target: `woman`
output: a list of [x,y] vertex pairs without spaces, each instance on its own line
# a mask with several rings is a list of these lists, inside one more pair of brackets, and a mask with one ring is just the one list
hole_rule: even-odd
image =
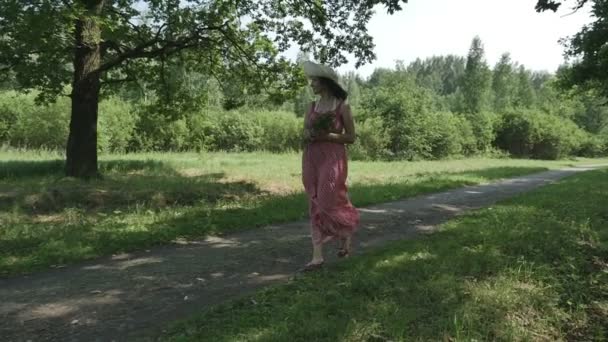
[[345,257],[351,254],[351,238],[359,222],[359,214],[348,198],[346,183],[347,175],[347,156],[345,144],[352,144],[355,139],[354,121],[350,107],[346,101],[348,94],[340,84],[338,74],[329,67],[306,61],[304,65],[304,72],[310,80],[311,87],[318,100],[312,103],[306,114],[304,122],[304,133],[305,145],[302,166],[303,183],[308,196],[313,248],[312,260],[304,267],[304,271],[314,270],[322,266],[324,262],[322,249],[323,244],[338,238],[340,242],[338,257]]

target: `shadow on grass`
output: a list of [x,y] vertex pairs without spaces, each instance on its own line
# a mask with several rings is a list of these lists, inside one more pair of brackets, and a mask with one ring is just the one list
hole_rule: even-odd
[[[130,251],[170,242],[178,238],[198,239],[210,234],[220,234],[307,218],[307,201],[304,193],[272,194],[259,189],[255,183],[226,181],[222,173],[186,176],[158,162],[116,161],[104,164],[106,169],[121,172],[111,173],[103,180],[85,182],[71,179],[42,185],[40,191],[18,193],[12,197],[0,198],[0,212],[15,220],[0,242],[0,257],[6,261],[0,264],[0,273],[18,273],[54,264],[61,264],[124,251]],[[350,189],[351,198],[357,207],[405,198],[475,184],[485,181],[540,171],[540,168],[499,167],[465,172],[433,174],[410,181],[378,185],[355,184]],[[24,219],[24,214],[31,218]]]
[[[63,177],[63,161],[16,161],[0,162],[0,167],[6,176],[4,191],[0,191],[0,211],[11,211],[16,209],[29,214],[51,215],[63,212],[66,208],[82,210],[86,212],[109,212],[119,210],[133,210],[133,206],[142,209],[162,209],[174,206],[189,206],[234,199],[244,196],[253,196],[263,193],[253,183],[241,181],[235,182],[223,181],[224,173],[213,173],[191,176],[181,174],[173,168],[162,162],[151,160],[112,160],[100,162],[100,171],[105,175],[103,179],[86,181]],[[24,190],[19,188],[19,181],[32,181]],[[16,187],[10,187],[14,179]]]
[[[592,245],[579,243],[590,213],[603,209],[605,193],[591,191],[599,186],[582,182],[566,202],[560,192],[547,194],[554,204],[536,199],[525,202],[513,201],[461,218],[434,235],[396,243],[388,248],[346,261],[319,273],[258,294],[253,301],[247,298],[214,309],[193,321],[184,323],[171,330],[175,339],[221,341],[245,340],[256,341],[295,341],[478,340],[536,340],[540,333],[544,340],[577,340],[593,340],[606,322],[595,316],[587,320],[575,320],[564,302],[574,297],[583,305],[597,298],[594,291],[601,282],[591,283],[589,260],[598,255]],[[76,295],[63,291],[61,277],[39,277],[5,282],[8,302],[5,324],[9,338],[22,339],[26,336],[20,320],[46,304],[74,309],[33,321],[62,333],[73,312],[107,310],[92,324],[72,326],[70,331],[92,334],[110,330],[112,313],[128,311],[144,321],[139,331],[149,331],[162,321],[146,321],[149,317],[138,312],[162,312],[171,319],[176,318],[175,305],[188,306],[181,291],[193,285],[193,279],[180,267],[193,268],[196,276],[225,282],[221,293],[212,292],[214,287],[206,283],[192,289],[204,299],[243,294],[235,285],[250,283],[252,274],[274,276],[267,264],[282,265],[282,260],[298,253],[308,256],[309,240],[303,235],[296,246],[276,240],[272,250],[248,241],[221,241],[210,246],[205,254],[198,255],[190,248],[174,249],[151,257],[145,253],[67,269],[61,274],[84,280]],[[93,251],[91,255],[124,249],[129,250],[170,240],[177,236],[196,236],[210,232],[254,225],[274,217],[263,213],[293,212],[301,217],[307,202],[301,193],[287,196],[277,196],[236,207],[196,208],[179,216],[167,216],[149,224],[141,223],[148,231],[131,230],[122,219],[90,232],[84,227],[75,227],[64,236],[74,239],[47,248],[66,260],[82,259],[83,255],[67,255],[72,244],[81,241],[80,249]],[[149,286],[167,286],[168,275],[174,291],[136,291],[141,298],[130,297],[136,284],[128,279],[153,282]],[[99,302],[85,290],[104,285],[108,301]],[[441,184],[458,186],[467,181],[465,175],[457,174],[456,181]],[[435,189],[436,178],[422,181],[426,189]],[[576,281],[552,283],[554,277],[563,275]],[[193,311],[205,306],[196,302],[189,305]],[[39,295],[33,305],[28,293]],[[362,194],[374,187],[360,187]],[[29,332],[35,334],[38,330],[28,325]],[[566,211],[558,202],[569,203]],[[555,330],[559,324],[574,324]],[[594,221],[591,228],[603,227]],[[63,236],[47,237],[59,241]]]
[[[589,194],[597,185],[587,179],[562,187],[539,191],[525,197],[506,201],[490,210],[483,210],[450,222],[440,232],[415,240],[393,243],[391,247],[337,265],[328,270],[257,294],[253,300],[249,297],[210,310],[196,318],[174,326],[169,335],[179,341],[211,340],[226,341],[245,339],[253,341],[310,341],[474,340],[602,340],[608,336],[607,299],[604,292],[608,274],[608,247],[604,228],[607,220],[601,218],[606,191]],[[564,201],[563,193],[570,193],[570,201]],[[573,189],[581,183],[584,187]]]
[[62,160],[56,159],[58,160],[26,161],[0,161],[0,180],[4,179],[19,180],[17,179],[36,177],[56,177],[61,175],[64,171],[65,162]]
[[[36,177],[47,177],[60,178],[64,176],[65,160],[61,159],[53,160],[25,160],[27,161],[16,160],[0,161],[0,180],[7,178],[13,180]],[[175,170],[160,161],[152,160],[99,160],[99,170],[103,175],[112,172],[122,172],[126,173],[133,172],[151,172],[158,173],[175,174]]]

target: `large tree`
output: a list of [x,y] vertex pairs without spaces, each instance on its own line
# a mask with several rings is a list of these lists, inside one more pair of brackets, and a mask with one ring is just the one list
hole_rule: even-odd
[[335,66],[347,62],[347,54],[354,56],[358,66],[374,59],[373,42],[366,29],[375,5],[384,5],[389,13],[397,12],[407,0],[322,1],[318,0],[1,0],[0,5],[0,72],[12,71],[23,89],[39,89],[41,100],[51,100],[67,91],[72,101],[71,119],[66,154],[66,172],[68,176],[86,177],[97,176],[97,126],[98,104],[102,86],[136,80],[159,81],[167,75],[165,67],[177,57],[187,59],[201,71],[220,80],[237,77],[249,93],[262,90],[275,95],[296,89],[302,78],[295,65],[284,58],[282,53],[295,44],[312,53],[317,60]]
[[[562,70],[560,77],[560,83],[566,87],[577,85],[583,88],[592,88],[598,90],[601,95],[608,96],[608,0],[575,0],[572,10],[577,11],[587,4],[591,3],[591,13],[594,19],[592,23],[585,25],[577,34],[562,40],[566,48],[565,54],[572,60],[571,64],[566,70]],[[568,3],[567,1],[557,0],[538,0],[536,7],[537,12],[548,10],[556,11],[564,4]]]

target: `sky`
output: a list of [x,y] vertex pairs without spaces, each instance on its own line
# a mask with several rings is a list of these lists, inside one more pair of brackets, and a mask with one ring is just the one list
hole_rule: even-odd
[[592,21],[588,6],[570,15],[574,1],[567,1],[557,13],[549,12],[537,13],[534,9],[536,0],[409,0],[401,12],[389,16],[381,7],[368,24],[368,31],[374,39],[377,60],[356,70],[352,62],[337,69],[342,73],[355,70],[364,77],[369,76],[376,67],[394,67],[397,60],[403,60],[406,65],[418,58],[451,54],[466,56],[473,37],[478,35],[484,44],[487,62],[493,67],[504,52],[510,52],[512,61],[517,62],[532,70],[554,72],[564,61],[563,54],[564,48],[557,40],[577,33],[586,24]]

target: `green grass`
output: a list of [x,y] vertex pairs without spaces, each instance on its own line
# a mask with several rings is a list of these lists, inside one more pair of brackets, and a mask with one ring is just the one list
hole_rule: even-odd
[[410,240],[396,242],[385,248],[341,262],[321,271],[214,308],[190,319],[173,324],[161,340],[180,341],[426,341],[599,341],[608,339],[608,204],[608,169],[573,176],[559,183],[466,215],[442,225],[437,233]]
[[[102,156],[99,167],[104,175],[103,180],[83,181],[62,177],[63,156],[49,152],[23,151],[0,151],[0,275],[18,274],[105,255],[163,244],[182,238],[194,238],[305,218],[307,211],[306,199],[302,191],[300,171],[300,156],[296,154],[245,153],[241,154],[211,153],[163,153]],[[598,162],[594,160],[572,160],[555,162],[500,159],[468,159],[462,160],[415,162],[351,162],[350,167],[351,198],[356,205],[360,206],[504,178],[584,162]]]

